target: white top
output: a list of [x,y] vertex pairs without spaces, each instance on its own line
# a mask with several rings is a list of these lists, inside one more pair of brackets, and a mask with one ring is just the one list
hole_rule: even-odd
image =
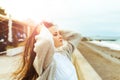
[[55,53],[53,57],[56,63],[56,70],[54,80],[79,80],[77,78],[76,71],[73,65],[67,56],[60,53]]

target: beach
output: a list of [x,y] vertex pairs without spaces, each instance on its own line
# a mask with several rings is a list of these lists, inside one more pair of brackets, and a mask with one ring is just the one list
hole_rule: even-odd
[[[81,41],[78,47],[78,48],[82,54],[87,60],[90,64],[95,70],[103,80],[120,80],[120,74],[119,76],[120,72],[120,65],[117,61],[115,62],[113,62],[114,60],[115,61],[113,57],[113,59],[113,61],[111,59],[112,59],[111,57],[109,60],[109,55],[111,56],[112,57],[116,56],[116,59],[118,54],[118,56],[120,55],[120,51],[111,50],[111,49],[104,47],[98,46],[94,44],[88,42],[82,41]],[[104,55],[102,54],[106,54],[107,55]],[[113,53],[114,55],[114,56],[112,55]],[[108,55],[107,54],[108,54],[110,54]]]
[[[99,46],[86,41],[81,41],[78,47],[79,50],[86,59],[99,75],[103,80],[120,80],[120,66],[119,62],[120,52],[115,50],[112,50],[108,48]],[[21,59],[22,55],[20,54],[18,54],[14,56],[8,56],[4,54],[5,55],[0,55],[0,80],[10,80],[6,78],[10,75],[10,73],[15,71],[17,68],[19,64],[19,60]],[[107,55],[104,55],[105,54]]]

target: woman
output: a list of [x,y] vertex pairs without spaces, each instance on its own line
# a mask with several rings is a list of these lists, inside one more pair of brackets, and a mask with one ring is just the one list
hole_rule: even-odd
[[[63,41],[62,37],[59,31],[54,24],[47,22],[43,22],[42,24],[46,27],[39,28],[42,26],[40,25],[37,27],[35,29],[32,34],[29,38],[26,44],[25,49],[23,56],[23,65],[21,65],[22,67],[17,71],[15,75],[17,80],[51,80],[78,80],[76,72],[74,66],[71,61],[71,56],[74,50],[74,46],[69,42],[67,42]],[[44,28],[47,27],[48,29]]]

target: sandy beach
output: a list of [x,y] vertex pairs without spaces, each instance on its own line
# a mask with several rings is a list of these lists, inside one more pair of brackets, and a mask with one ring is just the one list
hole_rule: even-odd
[[[106,56],[102,56],[102,54],[108,54],[108,58],[110,54],[111,57],[115,57],[113,59],[115,58],[118,59],[120,54],[120,51],[117,51],[111,50],[105,47],[101,47],[94,44],[93,44],[86,42],[82,42],[80,43],[78,48],[83,55],[88,61],[95,70],[100,76],[103,80],[120,80],[120,74],[119,76],[120,72],[120,64],[116,62],[113,62],[113,61],[106,58]],[[98,53],[99,52],[101,53]]]
[[[115,51],[105,47],[101,47],[91,43],[87,42],[80,42],[80,43],[78,47],[78,48],[82,54],[88,61],[95,70],[100,76],[103,80],[120,80],[120,65],[119,63],[120,61],[119,60],[120,54],[120,52],[119,51]],[[12,56],[0,55],[0,80],[10,80],[6,78],[8,77],[8,75],[15,70],[16,70],[16,69],[19,64],[19,60],[21,59],[21,54],[17,54],[19,55]],[[118,61],[115,60],[114,59],[114,58],[117,59],[117,60]],[[106,54],[105,56],[102,54]],[[106,57],[108,56],[108,60]],[[112,58],[109,59],[109,57],[110,57]],[[113,58],[113,62],[112,60]]]

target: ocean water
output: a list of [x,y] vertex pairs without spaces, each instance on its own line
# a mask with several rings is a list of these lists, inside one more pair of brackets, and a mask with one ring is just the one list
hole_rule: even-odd
[[120,36],[90,36],[89,38],[93,39],[94,40],[100,40],[111,41],[115,41],[119,42],[120,40]]
[[115,41],[91,41],[89,42],[95,44],[99,46],[107,47],[114,50],[120,51],[120,43]]
[[104,41],[110,44],[113,44],[120,45],[120,41]]
[[[120,38],[119,37],[115,38],[111,37],[112,38],[108,38],[104,37],[106,38],[102,37],[103,38],[99,37],[101,38],[95,38],[94,36],[93,41],[90,41],[90,42],[95,44],[101,46],[107,47],[111,49],[120,51]],[[99,40],[100,40],[100,41],[99,42]]]

